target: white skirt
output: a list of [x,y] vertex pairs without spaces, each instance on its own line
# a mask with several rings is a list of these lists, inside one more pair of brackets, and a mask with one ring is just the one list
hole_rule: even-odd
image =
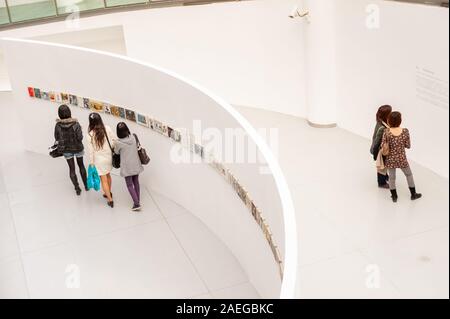
[[[98,172],[99,176],[103,176],[108,174],[113,170],[112,161],[112,152],[110,147],[106,139],[105,140],[101,149],[94,148],[92,136],[88,134],[89,143],[90,159],[90,163],[94,164]],[[109,126],[105,126],[105,129],[112,147],[114,148],[115,139],[116,139],[111,130]]]
[[112,170],[113,169],[112,162],[112,153],[110,149],[109,148],[107,149],[94,152],[94,164],[98,172],[99,176],[103,176],[109,174]]

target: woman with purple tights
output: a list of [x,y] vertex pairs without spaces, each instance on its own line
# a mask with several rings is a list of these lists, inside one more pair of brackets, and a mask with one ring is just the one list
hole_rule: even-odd
[[121,176],[125,178],[126,184],[133,201],[132,211],[138,211],[141,209],[140,198],[140,193],[139,174],[143,172],[144,169],[141,163],[138,153],[138,149],[136,137],[132,135],[128,127],[123,121],[117,124],[117,134],[118,140],[113,151],[121,157],[121,170],[120,172]]

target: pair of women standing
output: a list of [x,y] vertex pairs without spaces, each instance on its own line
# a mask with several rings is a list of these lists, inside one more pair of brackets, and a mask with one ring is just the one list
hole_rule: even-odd
[[[110,127],[104,124],[101,116],[97,113],[89,114],[88,145],[90,157],[90,165],[95,166],[100,177],[103,193],[103,197],[107,199],[108,205],[113,208],[114,204],[112,192],[112,183],[111,172],[113,168],[112,161],[113,152],[121,156],[121,174],[125,179],[128,189],[133,200],[133,205],[132,210],[136,211],[140,209],[140,194],[139,175],[144,170],[138,155],[137,139],[132,137],[129,129],[126,124],[122,122],[117,125],[117,139],[114,135]],[[82,194],[80,189],[75,171],[75,158],[76,158],[85,189],[88,190],[87,185],[87,175],[83,160],[84,155],[83,136],[81,126],[77,120],[72,118],[70,108],[66,105],[60,105],[58,112],[59,116],[55,128],[55,139],[58,144],[58,148],[64,155],[68,163],[69,167],[70,178],[74,185],[77,195]]]
[[[411,200],[416,200],[422,197],[422,194],[417,194],[413,175],[408,161],[406,155],[406,149],[411,149],[411,142],[409,130],[401,127],[402,121],[402,116],[400,112],[392,112],[392,107],[386,105],[379,108],[377,115],[377,123],[374,134],[371,151],[375,159],[379,156],[383,156],[385,169],[377,171],[378,186],[384,188],[390,187],[391,197],[395,203],[398,199],[398,195],[396,187],[396,170],[401,169],[406,176],[411,195]],[[378,154],[382,152],[385,154]]]

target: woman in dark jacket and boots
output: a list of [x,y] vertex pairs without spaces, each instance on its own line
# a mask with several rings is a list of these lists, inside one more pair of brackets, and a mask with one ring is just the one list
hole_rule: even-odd
[[87,190],[87,176],[86,169],[83,162],[84,150],[82,129],[77,120],[71,117],[71,109],[66,105],[61,105],[58,110],[59,119],[57,119],[54,134],[58,147],[58,151],[62,153],[67,161],[69,168],[70,178],[74,186],[77,195],[81,195],[81,188],[80,188],[75,170],[75,157],[77,162],[82,180],[86,190]]
[[[387,122],[389,116],[392,111],[392,107],[389,105],[382,105],[378,110],[376,116],[376,124],[373,135],[372,139],[372,143],[370,151],[373,156],[374,160],[376,161],[380,148],[384,131],[388,126]],[[378,170],[377,173],[378,187],[383,188],[389,189],[389,183],[388,185],[389,176],[386,169]]]

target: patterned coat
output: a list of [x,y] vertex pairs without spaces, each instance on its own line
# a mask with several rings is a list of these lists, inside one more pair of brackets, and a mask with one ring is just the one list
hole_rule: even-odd
[[406,155],[406,150],[411,148],[410,134],[408,129],[404,128],[399,136],[396,136],[391,133],[390,129],[386,129],[383,136],[382,145],[388,142],[389,146],[389,153],[386,157],[385,164],[386,168],[392,169],[397,168],[405,168],[410,167]]

